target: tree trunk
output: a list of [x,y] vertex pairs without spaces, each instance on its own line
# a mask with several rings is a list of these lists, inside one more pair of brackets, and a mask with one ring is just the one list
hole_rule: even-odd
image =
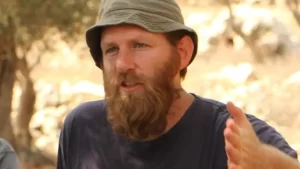
[[34,89],[34,82],[30,75],[31,71],[30,67],[28,65],[27,60],[23,57],[17,61],[16,67],[18,72],[17,74],[17,78],[21,88],[22,93],[21,93],[17,116],[16,117],[16,121],[15,127],[17,142],[20,148],[19,155],[20,159],[26,162],[29,166],[33,166],[37,167],[38,166],[49,165],[53,166],[56,163],[46,154],[41,152],[34,149],[32,143],[32,138],[31,134],[29,130],[29,126],[30,122],[35,110],[36,93]]
[[259,63],[263,63],[264,61],[264,56],[258,46],[257,47],[255,36],[251,35],[248,35],[244,34],[241,28],[242,27],[240,27],[236,25],[234,13],[231,5],[231,1],[230,0],[226,0],[226,4],[229,11],[230,18],[229,21],[230,26],[232,30],[233,31],[244,40],[244,41],[248,46],[253,55],[256,62]]
[[[17,148],[13,132],[11,121],[12,104],[13,94],[13,90],[15,79],[15,73],[14,64],[11,60],[7,59],[12,56],[8,56],[14,53],[14,52],[9,51],[4,51],[3,45],[2,51],[0,54],[0,118],[0,137],[4,138],[5,139],[17,150]],[[7,50],[10,48],[6,48],[5,50]]]
[[18,144],[23,148],[31,148],[32,144],[32,139],[31,135],[29,131],[29,125],[35,108],[36,94],[34,88],[34,83],[30,76],[30,71],[27,62],[25,58],[23,58],[18,60],[17,68],[20,73],[20,76],[18,76],[18,80],[20,84],[21,90],[22,92],[20,98],[20,103],[18,109],[18,113],[16,117],[16,136],[18,140]]
[[32,80],[30,79],[23,82],[25,84],[21,84],[22,91],[20,99],[20,104],[16,118],[16,135],[18,139],[18,143],[23,147],[31,147],[31,143],[32,139],[31,135],[29,131],[29,124],[34,111],[34,107],[36,98],[36,94],[34,90],[34,86]]
[[292,13],[293,16],[298,25],[299,27],[300,25],[300,18],[299,5],[299,1],[297,0],[286,0],[286,4]]

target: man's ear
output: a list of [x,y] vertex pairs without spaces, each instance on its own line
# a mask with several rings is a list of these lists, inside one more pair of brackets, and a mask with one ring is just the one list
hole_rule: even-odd
[[181,70],[186,67],[187,67],[189,63],[193,53],[194,49],[194,45],[192,40],[190,36],[186,35],[185,35],[178,41],[177,46],[177,51],[180,56],[181,61],[180,64],[180,70]]

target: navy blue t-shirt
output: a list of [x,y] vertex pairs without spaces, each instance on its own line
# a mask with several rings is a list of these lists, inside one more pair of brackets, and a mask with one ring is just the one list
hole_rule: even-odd
[[[226,156],[223,132],[225,128],[225,122],[230,117],[225,104],[219,102],[194,95],[195,99],[184,115],[176,125],[164,135],[154,140],[143,142],[131,142],[115,134],[106,119],[106,110],[104,101],[95,101],[82,104],[76,108],[66,117],[62,131],[60,136],[58,158],[58,169],[227,169],[227,158]],[[261,120],[249,114],[248,118],[252,124],[258,136],[262,142],[273,145],[285,153],[297,159],[297,153],[292,149],[281,135],[273,128]]]

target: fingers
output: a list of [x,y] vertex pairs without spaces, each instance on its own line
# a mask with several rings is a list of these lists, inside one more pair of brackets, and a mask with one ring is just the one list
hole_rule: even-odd
[[232,116],[234,118],[229,118],[226,122],[226,127],[224,131],[225,144],[225,148],[228,159],[228,169],[240,169],[245,168],[249,165],[254,163],[245,158],[249,157],[252,158],[254,154],[258,152],[256,147],[260,144],[255,132],[253,129],[252,125],[248,120],[246,115],[240,108],[236,107],[233,103],[229,102],[226,106],[228,111]]
[[228,119],[226,123],[226,127],[224,131],[225,143],[225,148],[227,156],[229,161],[228,165],[229,169],[235,169],[240,164],[241,160],[241,150],[240,135],[239,130],[236,124],[233,119]]
[[232,119],[228,119],[226,123],[226,129],[224,131],[224,135],[225,139],[229,141],[234,147],[239,149],[241,148],[240,141],[240,135],[239,130],[237,126],[233,120]]
[[226,152],[229,162],[229,164],[233,164],[238,165],[240,164],[241,156],[240,150],[236,148],[227,140],[225,140],[225,148]]
[[239,169],[241,168],[237,165],[233,163],[229,163],[228,165],[228,169]]
[[229,118],[226,122],[226,127],[230,129],[231,129],[231,131],[235,133],[240,134],[238,127],[235,122],[232,118]]

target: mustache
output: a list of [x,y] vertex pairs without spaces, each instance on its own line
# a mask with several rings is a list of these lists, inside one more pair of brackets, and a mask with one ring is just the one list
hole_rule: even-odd
[[138,73],[132,72],[120,72],[122,73],[118,73],[115,77],[111,79],[111,84],[113,84],[117,86],[120,86],[125,83],[143,83],[144,81],[144,77],[141,75],[136,74]]

